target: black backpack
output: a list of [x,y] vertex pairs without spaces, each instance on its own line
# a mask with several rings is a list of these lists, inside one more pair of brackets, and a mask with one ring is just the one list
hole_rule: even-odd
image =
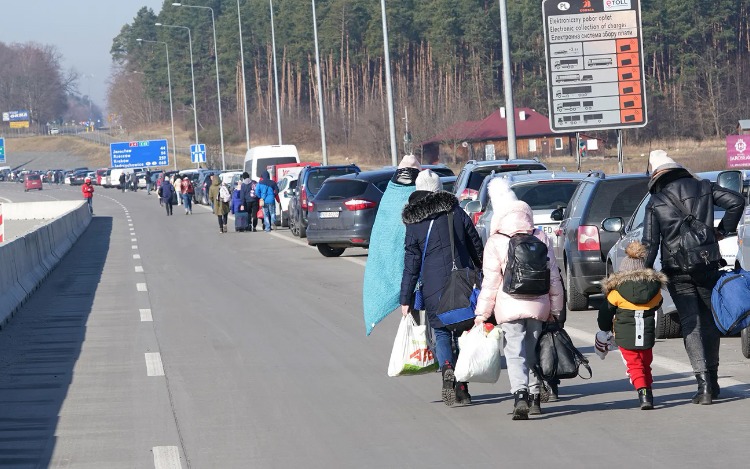
[[511,236],[503,235],[509,238],[507,263],[505,269],[503,279],[503,291],[508,294],[536,295],[536,296],[548,294],[550,289],[550,271],[548,263],[548,250],[546,244],[538,238],[532,234],[520,233]]
[[715,230],[696,218],[679,199],[666,192],[661,192],[684,217],[679,226],[679,232],[678,247],[672,253],[681,270],[686,273],[703,272],[719,268],[723,258],[721,254],[719,245],[715,236]]

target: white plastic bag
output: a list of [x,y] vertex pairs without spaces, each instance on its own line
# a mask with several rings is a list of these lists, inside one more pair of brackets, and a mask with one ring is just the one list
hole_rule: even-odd
[[502,339],[502,333],[499,327],[495,328],[486,335],[484,326],[474,326],[471,330],[459,337],[459,347],[460,351],[454,372],[456,381],[463,382],[496,383],[501,373]]
[[432,342],[427,325],[418,326],[410,313],[401,320],[393,346],[388,369],[388,375],[392,377],[412,375],[435,372],[438,367],[431,349]]

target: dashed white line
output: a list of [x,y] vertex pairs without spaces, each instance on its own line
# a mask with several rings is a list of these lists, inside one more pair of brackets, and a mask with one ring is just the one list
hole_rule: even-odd
[[137,242],[137,238],[131,238],[131,242]]
[[147,376],[151,377],[154,376],[164,376],[164,371],[160,353],[156,352],[157,353],[145,353],[145,358],[147,369]]
[[181,469],[181,464],[179,454],[179,450],[177,446],[158,446],[153,448],[154,461],[155,469]]
[[141,258],[140,254],[133,254],[133,259],[137,259],[136,260]]
[[140,320],[143,322],[152,322],[153,320],[151,309],[139,309],[140,315]]
[[137,283],[136,285],[137,291],[142,292],[144,292],[148,291],[147,288],[147,284],[145,283]]
[[143,267],[141,266],[135,266],[135,272],[138,273],[143,273],[144,271]]
[[137,250],[138,248],[138,246],[136,245],[132,245],[131,248],[133,250]]
[[128,224],[129,227],[133,227],[133,224],[131,223]]

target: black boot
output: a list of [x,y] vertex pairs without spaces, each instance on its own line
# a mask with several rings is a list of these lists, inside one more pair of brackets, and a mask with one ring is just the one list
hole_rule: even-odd
[[533,394],[531,397],[531,402],[529,410],[529,415],[542,415],[541,404],[541,394]]
[[703,372],[699,373],[694,373],[698,384],[698,389],[696,394],[692,398],[692,402],[695,404],[708,405],[712,405],[712,387],[708,372]]
[[651,388],[641,388],[637,390],[639,398],[640,408],[642,410],[649,410],[653,409],[653,396]]
[[443,380],[442,385],[442,399],[445,404],[452,407],[456,401],[455,382],[454,371],[452,366],[447,360],[442,369],[442,376]]
[[468,405],[472,404],[471,396],[468,390],[468,382],[457,382],[455,388],[455,398],[457,403],[461,405]]
[[514,394],[515,398],[514,409],[513,408],[512,420],[528,420],[529,408],[528,402],[529,400],[529,393],[526,389],[518,391]]
[[718,381],[718,370],[712,370],[714,371],[709,370],[708,373],[710,382],[712,387],[711,391],[711,395],[712,399],[717,399],[720,394],[720,387]]

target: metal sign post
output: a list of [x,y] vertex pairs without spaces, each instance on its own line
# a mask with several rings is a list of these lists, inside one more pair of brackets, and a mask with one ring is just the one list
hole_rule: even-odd
[[542,4],[544,25],[550,123],[551,129],[556,132],[564,132],[643,127],[647,122],[647,116],[641,23],[640,0],[567,0],[543,0]]

